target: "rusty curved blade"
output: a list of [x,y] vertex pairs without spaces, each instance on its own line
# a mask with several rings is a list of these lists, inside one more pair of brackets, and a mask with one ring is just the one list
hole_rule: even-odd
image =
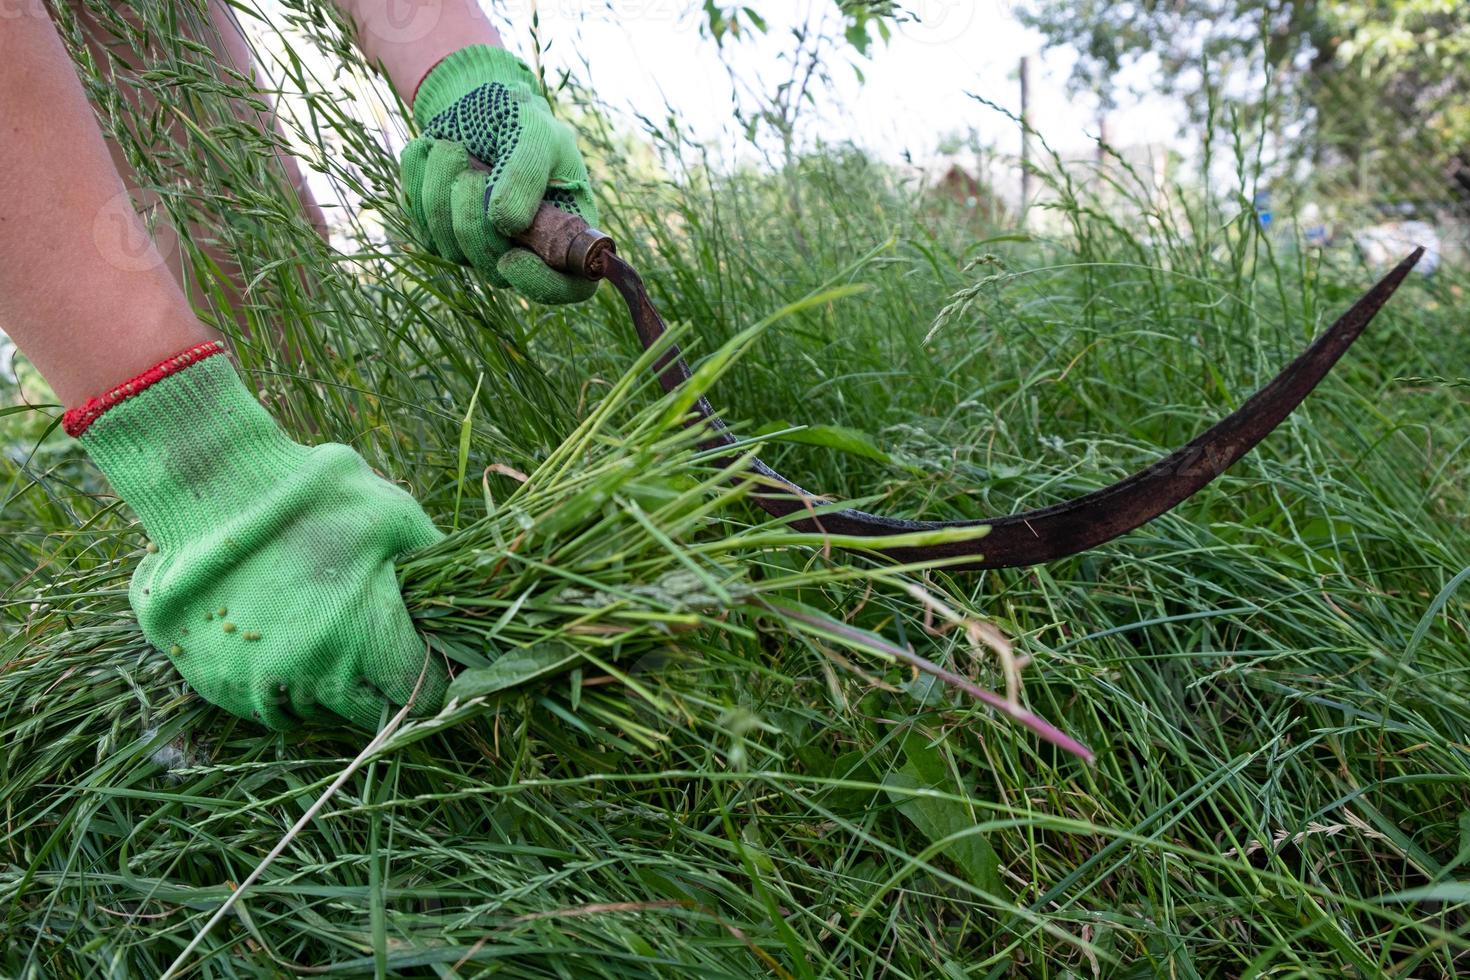
[[[1418,248],[1382,279],[1276,377],[1234,411],[1192,441],[1148,467],[1112,485],[1056,505],[1003,517],[951,522],[913,521],[844,508],[813,515],[813,508],[829,504],[828,498],[807,492],[756,458],[746,463],[746,471],[760,486],[751,499],[778,518],[806,512],[790,524],[803,531],[858,536],[875,536],[981,526],[991,528],[985,537],[930,546],[881,549],[886,555],[903,562],[972,557],[949,567],[967,569],[1027,566],[1063,558],[1107,542],[1158,517],[1211,482],[1277,427],[1328,373],[1399,286],[1425,250]],[[666,330],[636,271],[611,251],[599,258],[600,270],[625,299],[644,348],[650,348]],[[704,396],[697,399],[691,424],[703,423],[712,434],[702,445],[708,450],[736,444],[736,440]],[[690,379],[691,371],[677,347],[672,346],[654,365],[662,388],[669,393]]]

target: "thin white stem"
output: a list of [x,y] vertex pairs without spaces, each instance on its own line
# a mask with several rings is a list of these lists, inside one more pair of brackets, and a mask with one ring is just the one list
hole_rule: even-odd
[[411,696],[406,703],[372,739],[302,815],[282,838],[229,896],[161,976],[159,980],[170,980],[178,975],[188,959],[221,920],[228,914],[243,895],[357,770],[375,753],[400,726],[413,706],[427,670],[428,662],[427,658]]

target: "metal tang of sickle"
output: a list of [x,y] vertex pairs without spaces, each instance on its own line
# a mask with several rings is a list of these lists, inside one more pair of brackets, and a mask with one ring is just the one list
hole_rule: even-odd
[[[790,525],[802,531],[853,536],[879,536],[957,528],[990,527],[986,536],[921,547],[876,548],[898,562],[957,559],[949,568],[974,569],[1027,566],[1064,558],[1105,543],[1158,517],[1210,483],[1278,426],[1329,372],[1400,285],[1425,250],[1419,247],[1383,278],[1278,375],[1234,411],[1187,444],[1144,469],[1109,486],[1056,505],[1002,517],[950,522],[918,521],[887,517],[854,509],[836,509],[816,514],[813,509],[830,501],[806,491],[755,458],[745,466],[761,487],[751,498],[768,513],[781,518],[805,512]],[[637,272],[616,253],[613,239],[580,219],[543,202],[531,226],[517,240],[557,271],[590,279],[608,279],[625,300],[643,348],[650,348],[666,329]],[[705,397],[694,402],[692,424],[703,423],[710,433],[703,445],[707,450],[736,445],[736,440]],[[677,347],[671,345],[654,366],[664,392],[671,392],[690,379],[691,370]]]

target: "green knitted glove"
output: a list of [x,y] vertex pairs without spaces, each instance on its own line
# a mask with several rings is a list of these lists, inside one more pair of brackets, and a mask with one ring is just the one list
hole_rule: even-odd
[[151,542],[131,581],[130,602],[147,639],[169,654],[184,679],[207,701],[279,731],[305,720],[331,721],[333,714],[375,731],[384,705],[406,704],[423,672],[415,713],[432,713],[441,705],[447,682],[445,667],[429,655],[402,602],[393,565],[395,557],[432,543],[442,537],[410,494],[374,474],[361,456],[345,445],[305,446],[291,441],[243,385],[217,342],[188,350],[107,394],[67,413],[65,423],[142,522]]
[[554,118],[535,75],[509,51],[485,45],[471,45],[449,55],[425,76],[413,101],[413,113],[424,135],[407,144],[401,156],[401,174],[407,209],[425,245],[444,258],[471,265],[497,287],[510,286],[533,301],[554,304],[582,301],[595,293],[596,283],[555,272],[526,249],[513,247],[511,240],[528,227],[543,199],[596,225],[598,214],[573,129]]

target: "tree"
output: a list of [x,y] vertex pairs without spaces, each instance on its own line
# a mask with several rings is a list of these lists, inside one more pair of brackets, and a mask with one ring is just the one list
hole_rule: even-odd
[[714,39],[725,63],[735,95],[734,112],[753,142],[765,131],[772,133],[780,140],[783,164],[789,166],[794,159],[797,122],[804,109],[814,103],[818,92],[831,85],[833,64],[841,62],[844,49],[850,54],[847,62],[860,79],[864,76],[859,62],[869,56],[875,43],[887,43],[891,36],[891,24],[907,16],[890,0],[837,0],[829,5],[809,6],[790,28],[789,46],[777,56],[786,69],[768,89],[745,81],[726,58],[726,44],[768,33],[767,21],[753,5],[734,5],[704,0],[701,32]]
[[[1470,9],[1456,0],[1283,0],[1145,0],[1129,3],[1028,0],[1019,12],[1023,22],[1040,31],[1051,45],[1069,45],[1079,53],[1070,84],[1097,93],[1106,106],[1114,100],[1116,79],[1124,67],[1153,56],[1163,88],[1184,98],[1198,116],[1206,110],[1206,93],[1225,93],[1256,122],[1267,112],[1320,178],[1350,184],[1377,196],[1470,199],[1470,21]],[[1275,98],[1264,99],[1270,77]]]

